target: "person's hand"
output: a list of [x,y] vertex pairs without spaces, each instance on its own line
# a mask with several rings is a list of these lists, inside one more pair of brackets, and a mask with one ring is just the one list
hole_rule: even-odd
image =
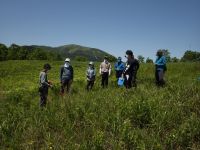
[[126,75],[126,79],[128,80],[129,79],[129,75]]
[[48,82],[48,84],[52,85],[52,83],[49,79]]
[[51,84],[49,84],[49,87],[52,88],[54,86]]

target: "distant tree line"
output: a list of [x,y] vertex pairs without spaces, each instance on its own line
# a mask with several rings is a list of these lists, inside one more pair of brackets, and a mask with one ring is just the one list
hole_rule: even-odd
[[[166,61],[169,62],[174,62],[172,63],[181,62],[200,62],[200,52],[195,51],[191,50],[187,50],[184,54],[182,58],[180,59],[176,57],[171,57],[171,55],[169,51],[170,50],[164,49],[160,49],[158,50],[162,50],[166,58]],[[145,58],[141,55],[140,55],[136,58],[138,59],[140,63],[144,63],[145,62]],[[153,60],[148,57],[147,56],[146,63],[153,63]]]
[[56,52],[48,51],[44,50],[40,48],[29,48],[25,46],[21,46],[14,44],[10,45],[10,47],[8,47],[5,45],[0,43],[0,61],[9,60],[62,60],[62,58],[60,54]]
[[[9,60],[61,60],[63,59],[61,55],[61,54],[56,51],[50,51],[39,48],[28,46],[21,46],[14,44],[13,44],[8,47],[5,45],[0,43],[0,61]],[[186,51],[181,59],[179,59],[175,57],[171,57],[171,55],[168,49],[160,49],[158,50],[162,50],[164,54],[166,57],[167,62],[195,62],[200,61],[200,52],[191,50],[188,50]],[[141,55],[140,55],[136,58],[138,59],[140,63],[153,63],[153,60],[148,57],[145,62],[145,57],[144,57]],[[88,61],[88,58],[83,56],[76,56],[74,59],[77,61]],[[108,56],[110,61],[114,61],[116,60],[115,57]]]

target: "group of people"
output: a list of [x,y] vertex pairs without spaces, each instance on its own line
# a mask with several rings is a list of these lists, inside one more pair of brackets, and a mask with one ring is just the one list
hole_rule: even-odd
[[[137,86],[136,81],[137,77],[137,73],[140,65],[139,64],[138,60],[134,58],[133,52],[131,50],[127,50],[125,55],[126,59],[127,59],[126,64],[124,64],[121,57],[118,57],[117,61],[114,66],[116,75],[117,83],[120,80],[124,81],[121,83],[128,89],[132,88]],[[65,61],[64,65],[61,66],[60,73],[60,80],[61,86],[60,95],[64,95],[65,91],[67,94],[70,90],[71,85],[73,81],[74,75],[74,71],[69,58],[66,58]],[[52,83],[47,79],[47,74],[51,67],[49,64],[45,64],[44,69],[40,72],[39,81],[40,102],[40,106],[42,107],[46,105],[48,93],[48,87],[52,87]],[[155,72],[156,84],[159,86],[163,86],[165,83],[164,78],[164,74],[167,68],[166,65],[166,59],[162,51],[158,51],[157,54],[157,58],[155,62]],[[101,84],[102,88],[104,88],[108,87],[108,82],[110,74],[111,76],[112,68],[111,64],[109,61],[107,56],[105,56],[103,61],[100,65],[99,74],[100,72],[101,78]],[[89,63],[88,67],[86,71],[86,75],[87,83],[86,88],[89,92],[93,87],[95,82],[96,76],[96,72],[95,67],[93,62],[89,62]]]

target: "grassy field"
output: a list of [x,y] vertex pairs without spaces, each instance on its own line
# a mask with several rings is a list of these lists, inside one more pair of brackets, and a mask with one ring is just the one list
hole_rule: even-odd
[[[38,81],[38,77],[45,61],[6,61],[0,63],[0,149],[114,149],[149,149],[153,150],[166,149],[200,149],[200,83],[197,79],[200,74],[200,64],[196,63],[184,63],[168,64],[168,70],[166,75],[167,85],[163,88],[157,88],[154,83],[154,68],[153,64],[142,64],[138,74],[138,87],[128,90],[116,87],[114,73],[110,80],[108,89],[101,89],[100,84],[100,77],[98,75],[94,89],[90,92],[86,92],[85,88],[86,84],[85,75],[85,71],[87,67],[87,63],[73,62],[75,73],[75,79],[72,88],[71,94],[63,97],[59,97],[59,69],[63,62],[48,62],[52,65],[52,69],[49,73],[49,79],[54,83],[54,87],[49,91],[48,104],[45,110],[39,109]],[[98,69],[99,65],[95,64]]]

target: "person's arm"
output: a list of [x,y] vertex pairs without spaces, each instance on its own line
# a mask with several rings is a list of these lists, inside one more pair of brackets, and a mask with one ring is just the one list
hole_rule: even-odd
[[123,72],[123,75],[125,75],[130,68],[130,64],[127,63],[125,68]]
[[120,64],[120,71],[123,71],[125,68],[125,66],[123,62]]
[[71,67],[72,79],[73,81],[74,77],[74,71],[72,65]]
[[100,64],[100,66],[99,73],[102,74],[102,64]]
[[109,66],[109,77],[111,75],[112,67],[110,63]]
[[60,81],[62,81],[63,68],[64,67],[61,67],[60,72]]
[[115,63],[115,71],[117,71],[118,65],[119,64]]
[[88,77],[88,68],[86,71],[86,77]]
[[137,71],[139,69],[140,65],[139,61],[137,59],[136,61],[137,67]]
[[163,56],[163,64],[166,65],[166,58],[167,57]]
[[46,74],[45,73],[41,73],[40,78],[40,83],[45,86],[49,87],[51,85],[49,85],[47,81],[46,83]]

